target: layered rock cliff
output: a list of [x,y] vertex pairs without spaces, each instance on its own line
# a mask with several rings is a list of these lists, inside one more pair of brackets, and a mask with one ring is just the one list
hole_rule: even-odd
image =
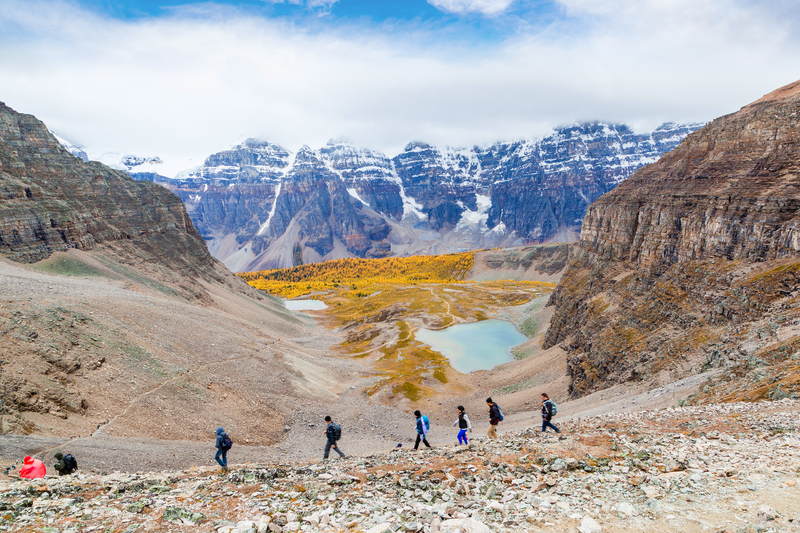
[[[702,394],[712,394],[715,383],[728,394],[773,394],[781,379],[769,384],[790,357],[800,357],[800,96],[800,81],[774,92],[732,114],[720,118],[689,136],[674,150],[638,172],[589,207],[583,223],[579,251],[550,302],[557,306],[546,340],[548,347],[564,341],[568,347],[572,394],[578,395],[622,381],[655,378],[667,381],[689,373],[718,368],[729,369]],[[749,376],[746,385],[732,383],[731,376]],[[795,391],[798,379],[796,374],[783,386]]]
[[235,271],[292,266],[298,263],[349,256],[370,257],[416,253],[441,253],[489,247],[576,240],[587,205],[644,165],[655,161],[698,126],[667,124],[648,134],[636,134],[626,126],[591,123],[560,129],[545,139],[500,143],[484,149],[444,149],[419,142],[409,143],[402,153],[391,159],[379,152],[334,141],[317,151],[304,146],[296,155],[273,143],[251,139],[230,150],[211,155],[201,168],[181,173],[174,181],[153,175],[136,176],[166,185],[186,202],[188,212],[213,253]]
[[220,279],[220,266],[208,252],[206,246],[190,220],[180,199],[163,188],[147,182],[134,181],[125,172],[113,170],[99,163],[83,161],[67,151],[39,120],[30,115],[21,114],[0,103],[0,246],[0,254],[14,261],[29,263],[47,259],[53,252],[74,249],[88,251],[103,247],[123,255],[133,253],[145,263],[158,263],[192,279]]

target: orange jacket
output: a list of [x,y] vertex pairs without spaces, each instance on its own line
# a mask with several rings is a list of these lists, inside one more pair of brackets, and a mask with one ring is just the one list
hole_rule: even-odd
[[46,468],[41,460],[32,458],[30,456],[26,456],[23,461],[24,465],[19,472],[20,477],[32,479],[45,477],[46,472]]

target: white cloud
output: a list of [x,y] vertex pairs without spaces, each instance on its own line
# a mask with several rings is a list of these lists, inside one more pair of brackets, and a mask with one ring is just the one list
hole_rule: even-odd
[[496,15],[506,10],[515,0],[428,0],[428,3],[440,10],[452,13],[480,13],[486,15]]
[[328,13],[331,9],[339,0],[263,0],[266,2],[276,4],[286,3],[296,5],[304,5],[311,10],[324,13]]
[[119,21],[78,9],[74,4],[31,0],[0,0],[0,99],[21,112],[34,114],[66,139],[85,146],[90,156],[109,151],[161,157],[169,168],[199,165],[204,157],[251,136],[270,139],[294,150],[305,144],[315,147],[342,136],[393,156],[410,140],[462,146],[544,134],[552,127],[578,120],[613,120],[649,129],[666,120],[708,120],[734,110],[799,77],[800,68],[799,15],[788,0],[753,2],[742,0],[654,0],[590,2],[586,0],[559,0],[566,17],[535,34],[519,34],[501,43],[436,42],[437,33],[424,27],[308,26],[256,17],[209,4],[201,10],[178,10],[168,17]]

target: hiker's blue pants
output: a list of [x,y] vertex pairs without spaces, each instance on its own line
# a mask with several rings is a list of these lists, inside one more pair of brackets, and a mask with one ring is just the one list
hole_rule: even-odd
[[463,444],[466,445],[468,444],[468,440],[466,434],[467,434],[467,430],[465,427],[464,429],[460,429],[460,430],[457,436],[459,444]]
[[217,452],[215,456],[215,459],[222,468],[226,468],[227,466],[227,450],[223,450],[220,448]]

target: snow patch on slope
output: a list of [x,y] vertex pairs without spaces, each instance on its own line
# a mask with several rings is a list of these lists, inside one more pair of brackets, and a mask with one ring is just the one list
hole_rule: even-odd
[[455,231],[462,233],[475,231],[484,232],[488,229],[486,223],[488,219],[488,210],[492,207],[491,197],[476,193],[477,205],[477,209],[474,211],[467,209],[462,213],[461,218],[455,227]]
[[347,188],[347,192],[354,198],[359,201],[364,205],[369,207],[369,204],[362,199],[359,195],[355,188]]

